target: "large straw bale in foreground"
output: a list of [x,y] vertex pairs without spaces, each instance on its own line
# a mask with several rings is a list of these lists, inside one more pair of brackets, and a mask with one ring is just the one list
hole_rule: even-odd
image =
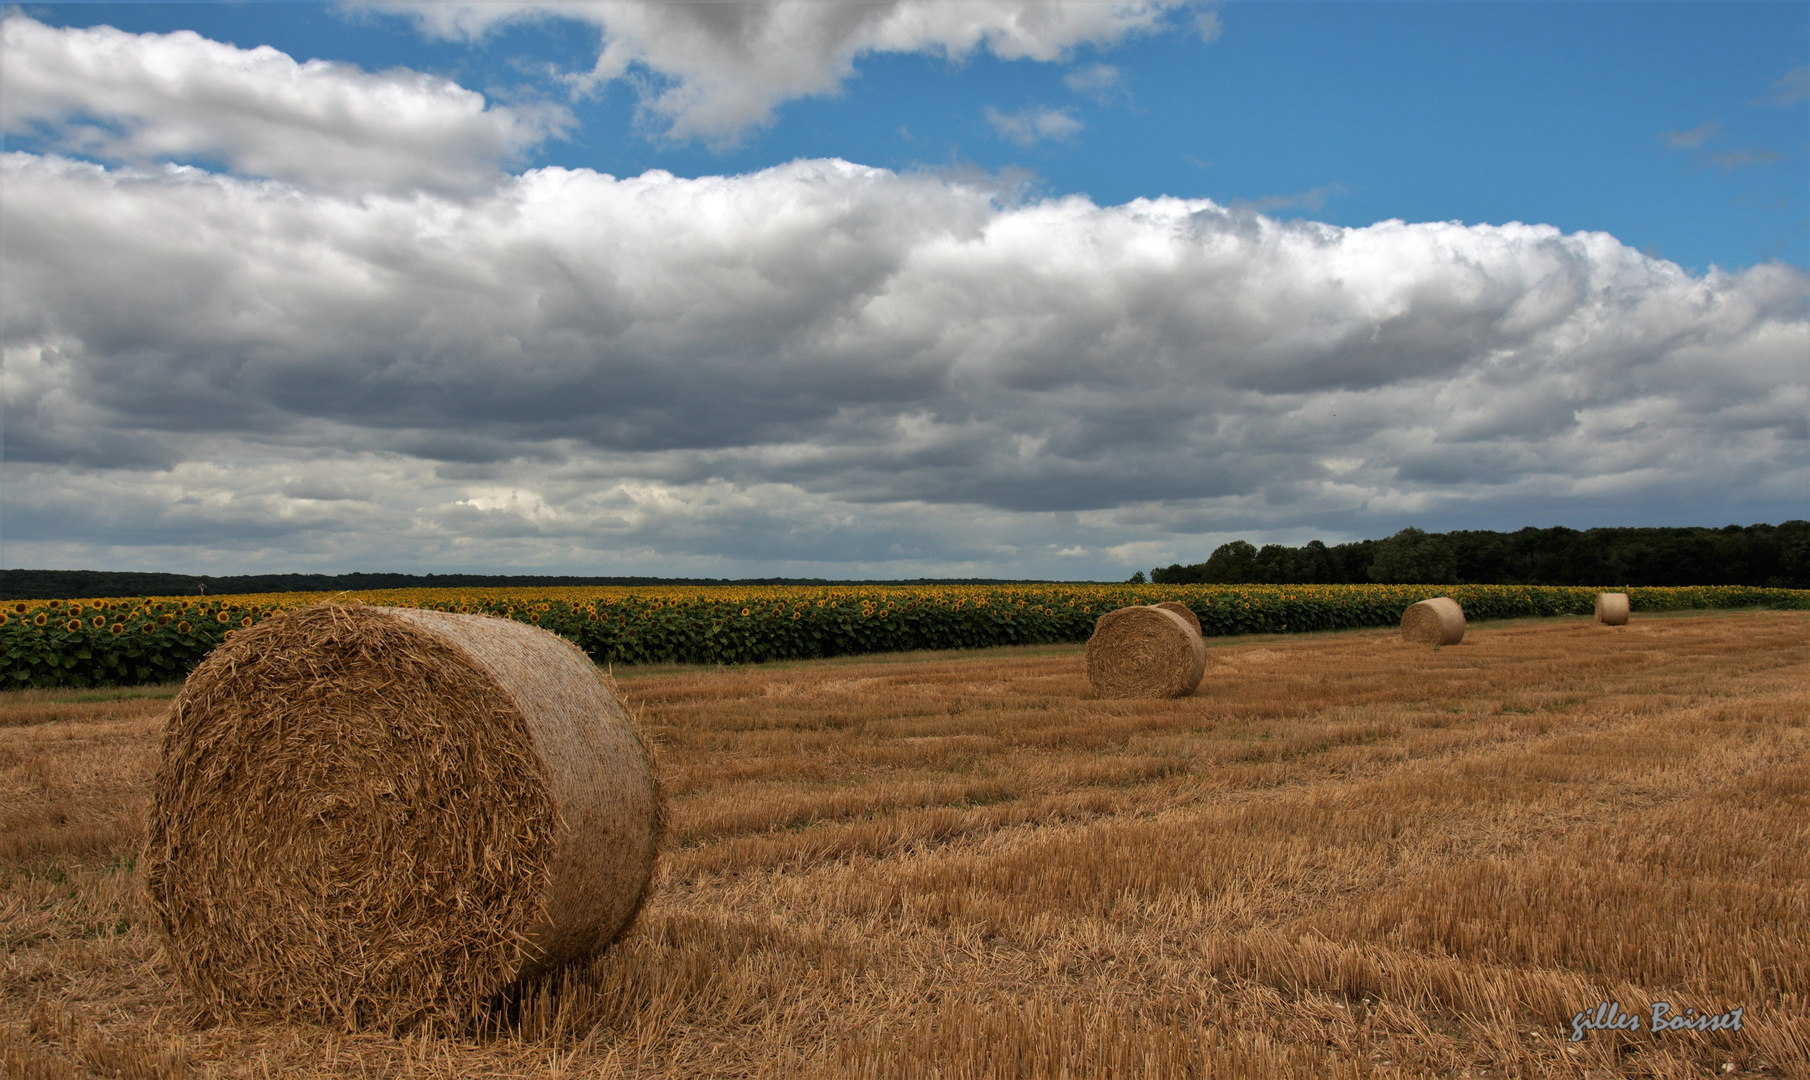
[[1630,612],[1630,600],[1627,593],[1598,593],[1595,600],[1595,617],[1598,622],[1606,625],[1617,626],[1625,625],[1628,621]]
[[460,1025],[480,1015],[516,980],[602,951],[634,918],[650,879],[659,824],[659,801],[647,755],[626,714],[589,660],[572,645],[540,629],[503,619],[416,610],[318,604],[236,633],[193,672],[173,706],[154,792],[147,854],[150,901],[178,976],[204,1009],[219,1016],[266,1008],[344,1024],[396,1026],[427,1018]]
[[1094,692],[1099,697],[1180,697],[1193,693],[1203,677],[1206,657],[1202,637],[1179,615],[1159,607],[1137,606],[1110,611],[1100,617],[1086,647],[1087,676]]
[[1438,597],[1417,602],[1406,609],[1401,622],[1401,633],[1404,641],[1439,646],[1456,644],[1462,641],[1467,627],[1461,606],[1449,597]]

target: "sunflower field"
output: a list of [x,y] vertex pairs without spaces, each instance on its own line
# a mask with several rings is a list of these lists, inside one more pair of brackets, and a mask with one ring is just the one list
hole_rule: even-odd
[[[1296,632],[1396,625],[1407,605],[1432,596],[1453,596],[1471,620],[1591,614],[1598,587],[1532,586],[1046,584],[1042,585],[809,587],[787,586],[600,587],[293,593],[217,597],[10,601],[0,608],[0,685],[9,688],[126,685],[180,680],[225,637],[276,614],[323,601],[407,607],[498,616],[535,624],[574,641],[599,663],[745,663],[877,652],[1086,641],[1099,614],[1126,605],[1178,600],[1195,610],[1207,635]],[[1708,586],[1627,588],[1635,612],[1737,607],[1810,608],[1810,590]]]

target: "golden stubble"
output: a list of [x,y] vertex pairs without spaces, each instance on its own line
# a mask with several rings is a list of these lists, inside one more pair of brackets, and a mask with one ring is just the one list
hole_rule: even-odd
[[[858,1077],[1803,1075],[1810,1066],[1810,617],[1794,612],[1640,616],[1616,629],[1573,618],[1473,625],[1460,646],[1405,645],[1394,631],[1213,640],[1200,691],[1177,701],[1090,699],[1080,647],[1057,646],[720,669],[615,670],[616,683],[657,755],[670,816],[652,897],[635,926],[603,960],[528,989],[513,1027],[498,1037],[422,1029],[397,1037],[274,1022],[197,1026],[145,921],[134,864],[165,699],[58,705],[53,694],[0,705],[0,1074],[11,1076],[851,1076]],[[1571,1015],[1606,999],[1645,1016],[1655,1000],[1712,1012],[1744,1007],[1742,1032],[1569,1034]]]

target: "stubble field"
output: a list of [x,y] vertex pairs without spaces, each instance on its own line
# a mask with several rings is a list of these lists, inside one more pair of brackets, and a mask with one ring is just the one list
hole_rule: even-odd
[[[1807,1075],[1810,1049],[1810,613],[1720,612],[1641,617],[1620,629],[1573,618],[1475,624],[1461,646],[1407,647],[1390,631],[1210,640],[1208,674],[1197,696],[1169,702],[1090,699],[1079,645],[737,667],[616,670],[618,685],[657,753],[670,817],[653,896],[635,927],[607,957],[531,994],[505,1035],[345,1033],[255,1017],[216,1027],[193,1024],[144,916],[134,863],[170,687],[97,694],[34,690],[0,700],[0,1073],[8,1077],[325,1076],[925,1077]],[[1571,1042],[1572,1016],[1605,1000],[1647,1018],[1656,1000],[1703,1014],[1742,1008],[1741,1031],[1592,1031]]]

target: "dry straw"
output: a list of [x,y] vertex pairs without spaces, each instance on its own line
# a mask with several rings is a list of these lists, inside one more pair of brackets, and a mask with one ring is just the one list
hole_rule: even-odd
[[1622,626],[1628,622],[1630,613],[1630,600],[1627,593],[1598,593],[1595,599],[1595,617],[1597,622],[1611,626]]
[[147,856],[149,897],[176,972],[203,1011],[220,1017],[268,1009],[341,1025],[398,1027],[427,1019],[460,1027],[482,1017],[496,997],[523,978],[599,953],[633,920],[650,880],[660,820],[659,798],[646,752],[620,704],[584,654],[553,634],[510,620],[415,610],[320,604],[262,622],[221,644],[190,676],[172,708],[151,810]]
[[1401,633],[1404,641],[1439,646],[1456,644],[1462,641],[1467,627],[1461,605],[1447,597],[1438,597],[1417,602],[1406,609],[1401,621]]
[[1152,606],[1175,613],[1184,619],[1192,628],[1197,635],[1201,633],[1201,628],[1198,616],[1192,609],[1181,603],[1172,601],[1158,603]]
[[1201,681],[1206,662],[1205,647],[1200,634],[1178,614],[1160,607],[1134,606],[1102,614],[1086,646],[1086,665],[1089,682],[1098,697],[1182,697],[1193,693]]

